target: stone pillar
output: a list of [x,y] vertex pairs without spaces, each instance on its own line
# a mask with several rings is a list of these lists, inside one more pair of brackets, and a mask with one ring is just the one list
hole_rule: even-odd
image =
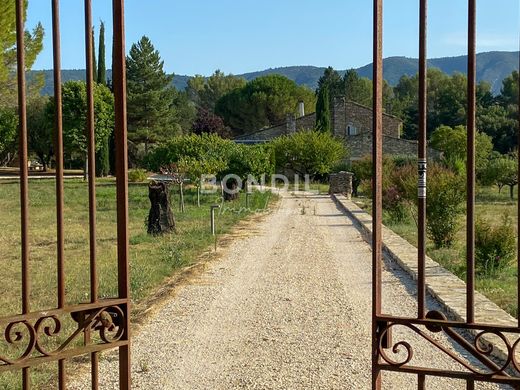
[[351,199],[352,195],[352,183],[353,173],[343,171],[335,174],[330,174],[329,179],[329,194],[341,194],[346,195],[347,199]]

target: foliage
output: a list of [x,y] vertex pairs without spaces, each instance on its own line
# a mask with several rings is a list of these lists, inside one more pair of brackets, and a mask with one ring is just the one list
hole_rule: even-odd
[[18,121],[18,117],[15,110],[11,108],[4,108],[0,107],[0,162],[4,161],[7,157],[8,154],[15,152],[16,147],[15,142],[17,137]]
[[199,135],[205,133],[214,133],[224,138],[230,138],[230,133],[229,129],[225,125],[223,119],[212,112],[204,108],[200,107],[197,110],[197,116],[193,124],[192,128],[192,132]]
[[[370,155],[367,155],[362,158],[358,160],[352,161],[351,168],[352,173],[354,174],[353,179],[353,195],[358,197],[359,193],[359,189],[362,182],[366,182],[370,183],[372,178],[373,168],[372,159]],[[394,171],[395,167],[394,161],[389,156],[383,156],[383,181],[384,179],[383,189],[390,187],[390,182],[389,180],[392,172]],[[371,196],[371,188],[368,195]]]
[[499,187],[499,193],[505,185],[510,187],[510,197],[513,198],[513,192],[514,186],[518,184],[518,174],[517,167],[518,165],[516,160],[507,156],[499,156],[499,157],[491,159],[487,165],[482,176],[482,182],[485,184],[493,184]]
[[[163,166],[174,164],[178,164],[184,161],[185,165],[189,169],[192,165],[194,171],[205,171],[200,174],[218,174],[222,172],[227,168],[230,154],[232,149],[235,145],[233,141],[223,139],[215,134],[205,133],[201,135],[194,134],[183,136],[175,137],[153,150],[146,158],[146,163],[149,169],[153,171],[158,171]],[[198,173],[194,176],[200,176]]]
[[218,100],[234,90],[242,88],[246,85],[246,80],[240,77],[237,77],[230,74],[226,75],[218,69],[208,78],[198,75],[188,80],[187,91],[190,97],[196,104],[209,111],[213,111]]
[[260,180],[263,175],[270,175],[274,173],[276,168],[275,159],[275,151],[271,144],[246,145],[240,144],[236,144],[231,153],[227,171],[225,173],[233,174],[239,176],[242,180],[246,180],[250,176],[255,180]]
[[174,128],[174,111],[172,107],[175,92],[171,84],[173,76],[167,75],[163,69],[164,62],[160,59],[160,53],[156,50],[148,37],[144,36],[132,46],[126,60],[127,66],[127,95],[128,117],[128,139],[135,144],[144,144],[146,154],[150,145],[169,138],[180,131]]
[[[84,155],[87,150],[86,126],[87,110],[87,105],[86,84],[82,81],[69,81],[63,84],[62,91],[63,119],[63,127],[64,145],[66,145],[66,152]],[[96,150],[101,149],[102,143],[111,132],[114,126],[114,120],[113,95],[106,86],[94,84],[94,103],[95,121],[94,121],[96,145]],[[51,98],[48,102],[46,109],[46,115],[52,122],[54,119],[54,102]]]
[[128,170],[128,181],[134,183],[139,183],[146,182],[148,177],[148,173],[145,169],[141,169],[137,168],[139,169],[132,169]]
[[297,115],[298,101],[303,101],[309,111],[314,111],[316,99],[312,91],[305,87],[299,86],[294,82],[280,75],[268,75],[248,82],[243,88],[237,89],[223,96],[216,104],[215,113],[223,118],[226,124],[231,127],[234,132],[238,134],[249,132],[268,126],[276,125],[285,121],[288,114]]
[[502,224],[496,226],[482,220],[478,220],[475,226],[476,264],[478,272],[489,275],[494,273],[510,264],[516,253],[516,246],[515,231],[511,219],[508,215],[504,215]]
[[[2,1],[0,4],[0,107],[14,107],[16,100],[16,30],[15,7],[16,3],[13,1]],[[30,70],[43,47],[44,29],[39,22],[31,32],[25,31],[25,65],[27,70]],[[26,20],[28,1],[24,0],[24,12],[23,19]],[[40,79],[33,80],[36,84],[37,89],[41,88]],[[29,92],[33,92],[30,84]]]
[[[109,176],[110,170],[110,140],[113,130],[100,142],[100,148],[96,154],[96,176],[101,177]],[[104,22],[101,22],[99,36],[98,62],[97,69],[97,74],[95,75],[97,83],[101,85],[107,85],[106,71],[105,44],[105,29]]]
[[330,98],[329,89],[328,85],[324,85],[321,89],[318,90],[316,106],[316,130],[324,132],[331,132],[331,116],[330,107],[331,103]]
[[164,166],[175,164],[198,186],[203,175],[214,175],[221,178],[227,174],[233,174],[245,179],[250,175],[257,179],[264,174],[270,174],[274,172],[274,151],[270,145],[256,145],[250,146],[238,144],[222,138],[215,134],[204,133],[200,135],[193,134],[174,138],[153,150],[146,160],[149,170],[157,171]]
[[38,158],[43,167],[45,171],[49,165],[54,152],[54,142],[53,137],[54,135],[52,118],[49,118],[46,108],[50,99],[47,97],[34,97],[28,101],[27,108],[28,145],[30,151],[34,153]]
[[[444,158],[450,167],[454,168],[458,161],[466,162],[467,146],[467,130],[465,126],[460,125],[453,128],[446,126],[441,126],[434,131],[430,139],[430,145],[434,148],[444,153]],[[475,153],[476,170],[479,175],[484,170],[493,147],[491,139],[488,135],[477,131],[475,138]]]
[[100,25],[99,40],[98,62],[96,80],[98,84],[107,85],[106,72],[105,37],[105,28],[103,20]]
[[343,143],[330,134],[316,131],[300,131],[293,134],[279,137],[272,141],[275,151],[277,169],[291,169],[296,173],[302,175],[308,174],[312,178],[317,175],[324,175],[330,173],[334,165],[346,157],[347,151]]
[[[466,199],[465,184],[464,176],[458,175],[451,170],[440,165],[433,163],[428,166],[426,215],[427,219],[427,233],[429,237],[433,242],[436,248],[449,247],[452,245],[456,234],[460,217],[464,211],[463,205]],[[409,201],[415,203],[417,199],[417,172],[412,165],[396,174],[398,180],[394,179],[396,184],[400,186],[403,196]]]
[[372,103],[372,82],[367,78],[359,77],[358,73],[353,69],[349,69],[345,74],[343,78],[344,91],[344,95],[347,100],[353,101],[366,106],[370,106]]

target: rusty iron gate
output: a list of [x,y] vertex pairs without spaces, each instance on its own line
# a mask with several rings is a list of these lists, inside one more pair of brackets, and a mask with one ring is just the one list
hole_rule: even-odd
[[[67,384],[67,360],[80,355],[90,356],[92,389],[98,389],[98,374],[99,352],[109,349],[118,348],[119,356],[119,381],[121,389],[130,389],[130,356],[128,238],[128,204],[126,124],[126,92],[124,26],[124,0],[112,0],[113,22],[113,88],[115,100],[115,122],[117,229],[117,298],[99,299],[96,257],[96,222],[95,153],[93,79],[92,15],[91,0],[84,0],[87,107],[87,118],[86,131],[88,147],[89,239],[90,255],[90,302],[73,305],[67,304],[64,243],[64,183],[61,85],[59,0],[50,0],[49,5],[52,10],[53,64],[54,83],[56,183],[57,253],[57,306],[44,311],[31,311],[31,294],[29,233],[28,158],[25,61],[24,54],[24,0],[7,0],[15,2],[16,12],[17,85],[18,93],[20,182],[22,313],[0,319],[4,342],[7,346],[7,356],[0,356],[0,372],[20,370],[24,389],[31,388],[30,374],[31,368],[46,363],[56,364],[58,373],[58,388],[65,389]],[[62,323],[73,320],[75,325],[70,334],[62,334],[69,331]],[[58,340],[49,348],[48,338]]]
[[[374,131],[372,157],[374,162],[373,175],[373,229],[372,233],[373,297],[372,326],[372,389],[379,390],[384,382],[382,372],[398,372],[415,376],[418,389],[425,389],[427,376],[464,380],[467,389],[473,389],[479,381],[510,385],[514,388],[520,388],[520,316],[518,326],[507,326],[475,322],[475,144],[476,122],[476,0],[468,0],[468,66],[467,107],[467,189],[466,264],[467,269],[466,288],[466,318],[464,322],[448,320],[443,313],[436,311],[426,311],[425,254],[426,234],[426,190],[427,66],[426,38],[427,34],[427,0],[419,0],[419,133],[418,156],[418,261],[417,296],[418,306],[417,317],[409,318],[385,315],[382,311],[382,110],[383,74],[382,47],[383,29],[383,0],[374,0],[373,25],[373,97],[373,127]],[[414,345],[406,339],[392,340],[392,330],[401,327],[430,344],[437,355],[444,355],[461,365],[460,371],[451,371],[414,364]],[[506,355],[500,360],[492,359],[493,342],[483,342],[488,335],[505,345]],[[466,359],[463,354],[446,348],[435,336],[441,333],[474,360]],[[520,245],[517,264],[520,270]],[[520,298],[520,277],[517,291]],[[440,356],[430,356],[432,362]]]

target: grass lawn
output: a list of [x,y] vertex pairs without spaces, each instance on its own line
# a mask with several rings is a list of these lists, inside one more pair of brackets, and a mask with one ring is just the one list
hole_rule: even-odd
[[[148,236],[145,223],[149,209],[147,184],[129,184],[129,254],[132,300],[138,302],[148,295],[177,270],[191,264],[204,252],[210,248],[214,240],[209,231],[209,205],[218,201],[217,195],[203,195],[200,208],[196,206],[196,190],[185,189],[185,212],[180,214],[177,188],[172,189],[172,202],[178,233],[158,237]],[[57,306],[55,180],[31,180],[29,185],[30,211],[30,249],[31,311],[38,311],[53,308]],[[65,185],[65,254],[66,296],[67,304],[89,302],[89,265],[88,196],[86,183],[80,180],[66,180]],[[2,268],[0,288],[0,318],[21,312],[20,221],[19,186],[18,182],[0,181],[0,218],[2,228],[0,232],[0,259]],[[105,179],[97,182],[97,258],[100,298],[117,296],[116,218],[115,180]],[[217,234],[226,233],[240,220],[251,214],[257,209],[265,209],[272,198],[270,193],[253,192],[249,209],[245,209],[245,195],[236,201],[227,203],[225,212],[216,215]],[[13,374],[0,373],[0,389],[19,389],[19,375],[18,371]],[[35,383],[48,382],[55,374],[56,363],[38,370],[32,370]],[[0,343],[0,354],[3,348]]]
[[[517,317],[517,267],[514,263],[491,275],[476,275],[476,288],[490,299],[512,315]],[[478,189],[475,206],[477,219],[483,220],[497,225],[502,223],[503,215],[510,216],[516,231],[517,221],[517,203],[518,195],[515,189],[514,200],[510,199],[508,188],[504,188],[499,195],[497,187],[484,187]],[[466,276],[465,243],[465,218],[461,217],[460,224],[455,243],[451,248],[436,249],[431,241],[427,240],[427,253],[430,257],[465,281]],[[383,223],[388,227],[412,244],[417,247],[417,227],[412,217],[401,223],[393,223],[384,212]],[[366,208],[370,209],[370,200],[365,198],[355,200],[364,204]]]

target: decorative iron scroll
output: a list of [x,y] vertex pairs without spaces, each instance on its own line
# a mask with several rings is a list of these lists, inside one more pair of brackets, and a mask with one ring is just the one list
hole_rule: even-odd
[[[55,310],[37,313],[0,320],[0,326],[4,331],[0,338],[0,371],[21,366],[30,366],[39,359],[46,358],[53,360],[61,359],[65,355],[69,357],[83,354],[89,352],[92,348],[100,350],[113,348],[126,338],[127,333],[125,328],[127,323],[126,305],[122,304],[118,301],[101,301],[97,304],[88,304],[76,306],[67,310]],[[66,333],[64,321],[69,315],[77,325],[70,333]],[[48,344],[55,345],[50,348]]]
[[[500,327],[489,325],[460,323],[447,320],[443,314],[437,311],[430,311],[427,315],[425,320],[419,320],[387,317],[383,317],[378,321],[377,344],[377,354],[379,358],[379,368],[384,369],[406,371],[420,373],[427,370],[429,375],[435,372],[435,368],[412,365],[414,356],[414,348],[410,339],[393,341],[391,336],[395,337],[395,328],[401,327],[412,331],[435,348],[463,367],[466,371],[446,373],[441,376],[464,377],[474,376],[480,380],[501,383],[520,383],[520,329],[511,327]],[[448,341],[464,349],[473,359],[463,358],[460,352],[453,351],[434,338],[433,334],[442,332],[446,336]],[[503,347],[500,351],[497,351],[497,343],[501,343]],[[485,339],[491,337],[495,339],[493,343]],[[463,336],[460,331],[465,331]]]

